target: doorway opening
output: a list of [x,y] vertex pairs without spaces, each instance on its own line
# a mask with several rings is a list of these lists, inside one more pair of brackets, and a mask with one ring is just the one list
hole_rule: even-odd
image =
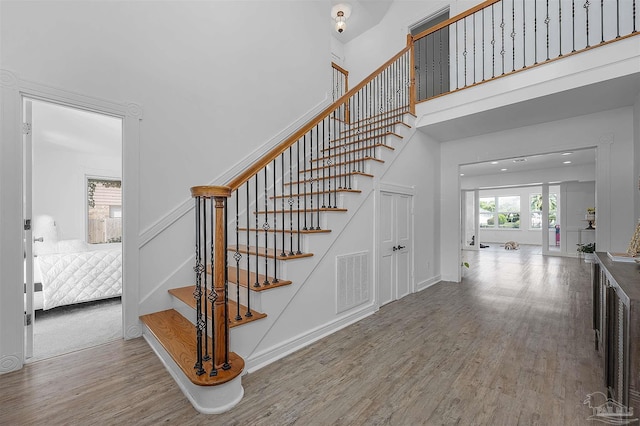
[[27,316],[25,357],[27,362],[43,359],[100,344],[123,337],[122,290],[122,246],[123,212],[122,208],[123,122],[122,118],[44,100],[23,97],[23,115],[25,124],[24,205],[23,213],[25,221],[30,221],[31,226],[25,226],[25,312]]

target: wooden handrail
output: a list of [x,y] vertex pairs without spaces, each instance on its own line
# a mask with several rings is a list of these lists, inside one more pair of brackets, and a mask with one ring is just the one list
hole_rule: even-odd
[[467,10],[424,31],[412,37],[414,42],[417,40],[448,26],[469,16],[501,0],[487,0],[472,8]]
[[205,197],[207,198],[224,197],[228,198],[231,197],[231,189],[226,186],[193,186],[191,190],[192,197]]
[[341,67],[337,64],[333,62],[331,62],[332,67],[338,71],[346,76],[348,76],[349,72],[343,68]]
[[305,125],[271,150],[226,184],[232,191],[239,188],[261,170],[269,164],[323,120],[332,112],[344,104],[355,94],[364,87],[379,74],[390,65],[411,49],[411,46],[407,46],[402,50],[387,61],[345,94],[317,115]]

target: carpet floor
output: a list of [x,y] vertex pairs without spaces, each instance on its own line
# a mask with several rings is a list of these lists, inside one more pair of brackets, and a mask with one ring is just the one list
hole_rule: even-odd
[[98,301],[60,307],[45,311],[36,311],[34,326],[34,356],[27,361],[31,362],[56,356],[95,346],[122,338],[122,306],[120,297]]

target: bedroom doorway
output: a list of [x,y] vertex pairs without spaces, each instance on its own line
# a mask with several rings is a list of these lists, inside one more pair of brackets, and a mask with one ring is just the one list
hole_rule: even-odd
[[123,131],[123,118],[35,98],[23,97],[24,175],[24,201],[23,214],[25,222],[25,357],[27,362],[48,358],[123,338],[122,291],[122,245],[123,211],[122,207]]

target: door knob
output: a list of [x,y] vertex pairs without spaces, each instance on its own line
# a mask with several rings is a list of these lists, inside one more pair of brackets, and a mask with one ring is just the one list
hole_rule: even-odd
[[45,241],[43,239],[43,237],[40,237],[38,238],[34,238],[34,242],[41,242]]
[[396,251],[397,249],[396,245],[395,247],[394,245],[392,248],[393,251]]
[[406,248],[405,246],[398,245],[397,248],[397,250],[400,250]]

